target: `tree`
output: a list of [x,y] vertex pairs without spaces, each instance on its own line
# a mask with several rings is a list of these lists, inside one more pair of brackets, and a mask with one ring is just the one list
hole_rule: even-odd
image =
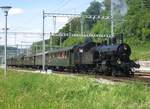
[[127,0],[128,5],[129,9],[127,14],[125,18],[126,20],[125,25],[124,29],[125,27],[125,32],[126,36],[131,37],[135,37],[141,40],[145,40],[150,39],[150,26],[149,28],[150,22],[149,20],[150,16],[150,12],[149,14],[150,8],[146,7],[145,8],[145,4],[147,7],[147,3],[149,6],[150,4],[149,0],[148,1],[146,0]]
[[[101,15],[102,8],[102,4],[101,3],[97,1],[94,1],[90,3],[90,5],[85,12],[82,13],[82,15],[94,15],[92,16],[97,15]],[[87,23],[87,29],[90,30],[91,30],[94,25],[95,23],[96,25],[97,19],[85,19],[84,20],[86,25]]]
[[63,46],[66,47],[72,46],[75,45],[82,44],[84,41],[84,37],[69,37],[68,39],[64,41]]

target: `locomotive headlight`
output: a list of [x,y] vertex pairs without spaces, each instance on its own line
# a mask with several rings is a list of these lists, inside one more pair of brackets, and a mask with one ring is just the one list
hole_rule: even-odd
[[128,47],[124,46],[124,50],[127,50],[127,48]]
[[82,53],[83,53],[83,49],[79,49],[79,52]]
[[121,64],[121,60],[119,58],[117,61],[118,64]]

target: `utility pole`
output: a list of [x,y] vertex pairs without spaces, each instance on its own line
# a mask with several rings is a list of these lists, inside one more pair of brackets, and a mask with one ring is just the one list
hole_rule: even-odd
[[70,21],[69,26],[69,33],[71,33],[72,29],[72,25]]
[[14,37],[15,35],[14,40],[16,46],[16,36],[17,34],[15,32]]
[[43,22],[43,46],[42,53],[43,51],[42,58],[42,66],[44,72],[45,70],[45,33],[44,35],[45,30],[44,32],[45,26],[45,13],[43,9],[43,20],[42,18]]
[[111,37],[114,37],[114,19],[113,10],[114,12],[113,0],[111,0]]
[[38,51],[37,45],[35,42],[35,54],[38,53],[37,49]]
[[56,16],[53,16],[53,20],[54,30],[54,35],[56,32]]
[[50,39],[49,37],[50,41],[49,39],[50,51],[52,48],[52,33],[50,31]]
[[[53,16],[53,20],[54,30],[53,29],[54,32],[54,36],[56,32],[56,16]],[[51,41],[53,39],[51,36]]]
[[62,45],[62,36],[60,34],[59,39],[60,37],[60,43],[59,41],[60,45],[59,43],[61,49]]
[[16,44],[16,56],[18,56],[18,44]]
[[83,24],[84,24],[83,20],[83,16],[81,16],[80,20],[81,30],[81,34],[83,34]]
[[22,50],[23,46],[22,48],[23,44],[21,41],[21,45],[20,54],[22,54]]

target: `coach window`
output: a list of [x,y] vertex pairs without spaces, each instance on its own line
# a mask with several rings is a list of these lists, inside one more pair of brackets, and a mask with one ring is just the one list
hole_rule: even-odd
[[60,52],[58,57],[61,58],[62,58],[62,52]]
[[52,56],[54,59],[55,56],[53,52]]
[[51,54],[49,54],[49,58],[51,58]]
[[66,56],[69,57],[70,51],[67,51],[67,52]]
[[54,57],[58,57],[58,53],[56,53],[55,52]]
[[66,59],[66,51],[64,51],[64,59]]
[[55,57],[58,58],[59,58],[60,54],[58,51],[56,54],[55,52]]
[[64,58],[64,50],[61,54],[61,58]]
[[64,57],[66,60],[67,56],[67,51],[65,51]]
[[61,58],[64,58],[64,50],[61,54]]

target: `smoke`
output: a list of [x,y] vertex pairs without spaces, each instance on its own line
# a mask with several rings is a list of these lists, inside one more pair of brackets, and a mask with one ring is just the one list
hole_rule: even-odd
[[113,0],[114,7],[115,7],[119,8],[120,14],[123,16],[127,13],[128,9],[128,7],[126,1],[127,0]]
[[125,0],[120,0],[120,12],[123,17],[127,12],[128,10],[128,8],[127,4]]

